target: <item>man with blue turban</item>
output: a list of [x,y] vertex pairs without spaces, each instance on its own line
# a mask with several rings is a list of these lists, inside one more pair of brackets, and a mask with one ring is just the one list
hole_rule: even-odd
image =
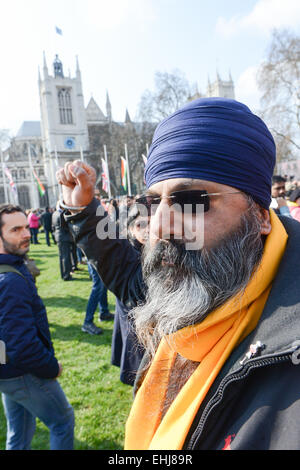
[[125,449],[173,450],[206,449],[298,449],[300,440],[300,407],[299,392],[300,370],[300,322],[299,259],[300,225],[290,218],[279,217],[270,209],[272,177],[276,158],[275,143],[265,123],[242,103],[224,98],[207,98],[192,101],[161,122],[156,129],[149,152],[145,172],[147,193],[136,201],[151,215],[149,239],[144,249],[142,261],[126,239],[116,236],[110,226],[106,237],[104,231],[105,215],[93,197],[96,178],[92,168],[80,161],[69,162],[56,174],[64,190],[61,206],[78,245],[96,268],[108,288],[130,308],[138,337],[146,351],[136,382],[134,402],[126,426]]

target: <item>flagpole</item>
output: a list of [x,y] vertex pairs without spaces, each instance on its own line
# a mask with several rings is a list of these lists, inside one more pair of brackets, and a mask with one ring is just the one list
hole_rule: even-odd
[[5,202],[8,203],[8,195],[6,183],[6,176],[4,166],[3,153],[1,148],[0,147],[1,160],[2,166],[3,182],[5,198]]
[[53,188],[55,197],[55,201],[57,201],[59,198],[59,185],[56,178],[56,171],[57,171],[59,167],[58,158],[57,148],[55,145],[54,150],[55,163],[54,163],[52,158],[51,157],[51,153],[50,156],[51,165],[53,184]]
[[131,187],[130,176],[129,163],[128,159],[127,144],[124,144],[125,152],[125,157],[127,164],[127,174],[128,188],[128,192],[129,196],[133,195],[131,193]]
[[28,155],[30,167],[31,171],[30,170],[31,176],[31,182],[33,190],[33,209],[37,209],[39,207],[39,203],[37,203],[37,194],[34,188],[35,188],[34,180],[33,175],[33,168],[31,155],[30,142],[27,143],[28,151]]
[[107,154],[106,145],[102,146],[104,147],[104,155],[107,169],[108,185],[108,193],[110,199],[111,197],[111,193],[110,180],[108,164]]
[[56,161],[50,156],[51,171],[52,177],[52,181],[53,189],[55,200],[55,205],[58,198],[59,186],[56,177],[56,172],[57,168],[55,168],[56,166]]
[[57,171],[58,170],[58,166],[59,166],[58,162],[58,158],[57,149],[55,145],[55,161],[57,169],[56,167]]
[[19,205],[18,189],[17,183],[15,183],[15,189],[16,187],[15,195],[16,205]]

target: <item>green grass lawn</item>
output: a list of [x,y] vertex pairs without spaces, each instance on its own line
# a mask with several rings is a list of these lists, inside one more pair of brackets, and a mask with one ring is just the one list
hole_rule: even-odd
[[[58,252],[57,246],[48,247],[45,242],[44,233],[39,236],[40,245],[32,245],[30,252],[30,257],[34,258],[42,273],[37,279],[38,291],[46,306],[51,333],[57,359],[63,364],[63,372],[59,380],[69,401],[73,406],[75,413],[75,449],[102,449],[117,450],[123,448],[125,424],[132,402],[132,388],[121,383],[119,379],[119,368],[110,365],[113,322],[101,322],[101,326],[104,331],[102,335],[92,336],[82,332],[81,327],[84,318],[85,310],[92,284],[86,266],[79,265],[82,271],[76,271],[73,282],[65,282],[60,279]],[[32,444],[32,449],[38,450],[49,449],[49,431],[44,424],[37,420],[37,428]],[[0,449],[5,449],[6,422],[3,411],[2,402],[0,402]],[[108,296],[110,311],[114,312],[115,304],[115,296],[109,292]],[[97,311],[95,315],[95,324],[100,327]]]

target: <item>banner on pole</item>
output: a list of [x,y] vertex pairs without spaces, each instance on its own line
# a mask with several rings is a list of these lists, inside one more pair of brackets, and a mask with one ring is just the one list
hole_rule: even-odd
[[34,169],[32,167],[32,170],[34,177],[35,178],[39,193],[40,193],[40,194],[42,198],[45,194],[45,189],[42,183],[36,173]]
[[5,166],[4,165],[4,170],[7,177],[9,181],[9,186],[10,184],[11,191],[16,202],[17,198],[17,188],[15,182],[14,183],[13,178],[11,173],[9,169]]
[[127,166],[127,162],[125,158],[121,156],[121,176],[122,186],[127,193],[128,184],[127,186],[128,177],[127,174],[128,171]]
[[108,169],[106,161],[103,158],[101,159],[102,163],[102,171],[101,175],[102,181],[102,188],[107,194],[109,190],[109,178]]

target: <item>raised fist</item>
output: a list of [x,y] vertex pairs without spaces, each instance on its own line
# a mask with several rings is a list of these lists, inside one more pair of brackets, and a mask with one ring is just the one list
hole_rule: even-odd
[[64,203],[69,206],[75,207],[88,205],[92,200],[94,196],[96,177],[95,169],[80,160],[76,160],[73,162],[67,162],[63,168],[59,169],[56,173],[58,183],[62,185],[62,190]]

